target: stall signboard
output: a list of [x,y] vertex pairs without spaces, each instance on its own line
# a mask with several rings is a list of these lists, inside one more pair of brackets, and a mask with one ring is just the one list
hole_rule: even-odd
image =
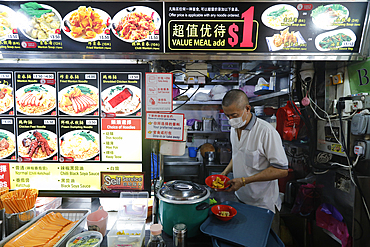
[[172,113],[146,113],[146,127],[145,134],[146,139],[164,140],[175,141],[183,141],[184,125],[184,114]]
[[32,1],[3,1],[0,5],[2,29],[0,33],[0,51],[78,52],[101,52],[105,53],[116,52],[163,52],[163,24],[163,3],[146,2],[141,3],[137,2],[88,2],[68,1],[68,3],[61,1],[38,2]]
[[107,172],[103,172],[105,173],[101,173],[101,187],[103,192],[108,193],[115,193],[119,192],[123,190],[143,190],[144,188],[144,174],[142,173],[135,173]]
[[355,63],[348,66],[348,72],[350,84],[351,92],[353,94],[364,93],[368,93],[370,90],[370,60],[366,60],[368,61],[357,63]]
[[173,103],[172,94],[173,80],[172,82],[173,74],[171,73],[146,73],[146,112],[171,112],[173,109]]
[[166,52],[240,52],[267,53],[328,53],[332,52],[339,53],[359,53],[361,44],[367,7],[367,2],[319,2],[311,3],[287,2],[180,2],[165,2],[166,28]]
[[[49,67],[44,65],[17,65],[9,65],[8,70],[0,68],[0,106],[3,107],[0,112],[0,162],[6,166],[0,168],[0,186],[6,183],[10,189],[27,188],[35,188],[43,192],[52,191],[60,192],[73,191],[85,191],[101,193],[101,172],[141,173],[147,169],[143,163],[148,162],[145,157],[150,157],[143,145],[148,145],[143,133],[144,120],[142,116],[145,112],[145,82],[144,73],[149,70],[148,65],[104,65],[98,64],[80,65],[76,68],[71,64],[54,64]],[[141,185],[134,188],[142,189],[145,182],[142,177]],[[150,183],[149,179],[145,188],[149,190]]]

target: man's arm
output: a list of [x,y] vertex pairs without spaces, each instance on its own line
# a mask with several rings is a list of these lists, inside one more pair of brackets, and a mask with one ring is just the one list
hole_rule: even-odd
[[231,184],[231,187],[227,190],[225,191],[236,191],[242,187],[249,183],[256,182],[269,181],[285,177],[289,174],[287,169],[281,169],[270,166],[266,169],[256,174],[249,177],[239,178],[235,178],[227,182],[229,183],[226,184]]
[[231,159],[228,165],[221,174],[222,175],[226,176],[231,172],[233,167],[233,163],[232,159]]

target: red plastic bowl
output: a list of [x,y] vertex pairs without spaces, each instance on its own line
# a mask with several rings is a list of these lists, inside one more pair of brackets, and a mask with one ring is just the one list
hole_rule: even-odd
[[[231,185],[229,184],[230,185],[226,185],[226,182],[230,180],[231,179],[226,176],[222,175],[210,175],[212,176],[208,176],[205,180],[206,185],[213,189],[217,191],[224,190]],[[217,176],[218,177],[223,181],[225,186],[223,187],[225,188],[217,188],[212,186],[212,182],[216,180]]]
[[[216,205],[212,207],[211,210],[217,218],[223,221],[228,221],[234,217],[237,213],[237,210],[234,208],[230,206],[226,205]],[[221,216],[220,213],[221,211],[225,211],[229,212],[230,216]]]

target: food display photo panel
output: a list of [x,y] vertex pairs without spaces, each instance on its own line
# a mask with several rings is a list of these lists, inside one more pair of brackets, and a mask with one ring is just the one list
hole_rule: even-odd
[[86,115],[93,116],[99,116],[99,93],[98,72],[57,72],[58,82],[58,103],[59,115],[82,116]]
[[5,115],[14,116],[14,88],[13,77],[13,73],[9,71],[0,71],[0,115]]
[[102,72],[100,76],[101,76],[101,105],[102,117],[124,117],[133,116],[142,117],[142,92],[141,88],[142,82],[142,74],[139,72]]
[[58,149],[57,126],[57,122],[56,118],[16,118],[17,124],[16,123],[17,131],[17,139],[18,161],[22,162],[35,161],[58,161]]
[[16,148],[15,127],[15,118],[2,118],[0,121],[0,160],[3,161],[11,160],[14,161],[16,160]]
[[56,74],[53,72],[28,72],[15,72],[16,103],[17,115],[27,115],[31,116],[50,115],[56,115],[56,86],[55,82]]
[[70,162],[93,161],[100,161],[100,132],[99,121],[98,119],[74,118],[59,118],[60,134],[59,140],[60,152],[60,162]]

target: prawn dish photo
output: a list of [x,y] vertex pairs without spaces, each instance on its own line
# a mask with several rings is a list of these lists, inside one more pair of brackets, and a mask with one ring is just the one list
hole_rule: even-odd
[[46,113],[50,111],[55,108],[56,103],[55,90],[57,90],[53,87],[48,85],[35,84],[31,84],[23,87],[17,90],[16,95],[16,102],[17,110],[22,113],[28,115],[41,115]]
[[65,88],[59,92],[59,110],[67,114],[72,115],[85,115],[92,112],[98,108],[99,99],[98,90],[97,88],[89,85],[76,85]]
[[28,3],[21,4],[19,12],[21,15],[20,17],[23,23],[27,24],[21,30],[23,34],[32,40],[37,42],[41,40],[49,40],[51,35],[60,34],[61,21],[62,19],[59,13],[55,9],[50,6],[33,2],[26,2]]
[[71,12],[65,16],[63,22],[64,26],[63,30],[65,34],[76,41],[85,42],[93,41],[98,39],[100,34],[103,34],[106,29],[109,28],[110,23],[110,17],[107,13],[102,10],[90,7],[81,6],[76,10]]
[[35,160],[41,160],[49,158],[57,152],[57,137],[55,133],[45,130],[35,130],[33,131],[28,131],[21,134],[18,138],[18,152],[19,156],[24,157],[29,157]]
[[102,98],[102,110],[107,113],[112,113],[119,114],[124,116],[129,115],[135,112],[141,108],[141,100],[140,96],[141,94],[141,90],[135,86],[127,85],[123,85],[119,86],[114,86],[110,87],[103,91],[101,96]]
[[0,86],[0,113],[3,113],[9,110],[13,107],[13,89],[10,87],[9,87],[2,84]]
[[112,21],[112,26],[113,32],[115,36],[124,41],[128,42],[141,41],[148,40],[150,36],[155,34],[159,34],[158,30],[160,29],[161,20],[157,12],[152,9],[148,7],[140,6],[134,6],[122,10],[115,15]]
[[12,154],[15,150],[15,138],[14,134],[6,130],[0,130],[0,159],[3,159],[7,157]]
[[69,157],[74,159],[76,161],[81,161],[93,158],[94,157],[99,154],[99,138],[97,133],[92,131],[87,131],[75,130],[77,131],[72,131],[65,134],[60,138],[61,155],[65,157]]

